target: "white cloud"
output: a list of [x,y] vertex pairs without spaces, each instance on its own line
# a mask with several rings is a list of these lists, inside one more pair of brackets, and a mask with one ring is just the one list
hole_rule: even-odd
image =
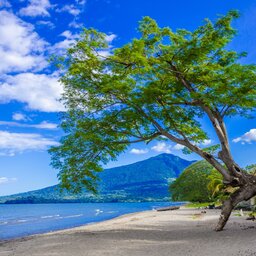
[[[51,47],[50,52],[54,53],[63,54],[67,48],[71,47],[72,45],[76,43],[76,39],[80,38],[79,37],[79,34],[71,34],[73,33],[69,30],[66,30],[60,34],[60,36],[65,38],[65,39],[56,43]],[[116,35],[114,34],[109,34],[111,35],[106,35],[105,39],[109,44],[109,48],[107,49],[97,51],[97,53],[99,56],[104,58],[110,56],[111,54],[111,50],[112,48],[111,43],[116,37]]]
[[51,112],[64,111],[63,105],[59,102],[63,89],[62,85],[58,82],[58,78],[56,74],[49,75],[43,74],[24,73],[13,76],[5,76],[5,82],[0,83],[0,103],[8,103],[13,100],[21,102],[26,103],[28,108],[33,110],[37,110],[45,112]]
[[51,47],[51,52],[55,52],[55,53],[57,52],[59,54],[63,53],[66,49],[72,46],[72,45],[75,41],[72,39],[66,39],[64,40],[59,42],[53,45],[52,49]]
[[102,50],[97,51],[97,53],[99,56],[100,57],[105,58],[111,55],[112,54],[111,51],[113,47],[111,44],[113,40],[117,37],[115,34],[109,34],[111,35],[107,35],[106,34],[105,39],[107,42],[109,46],[108,49]]
[[56,9],[56,12],[67,12],[72,15],[75,16],[79,15],[81,11],[81,10],[74,5],[75,4],[71,4],[69,5],[64,5],[63,7]]
[[22,153],[28,151],[39,151],[46,150],[48,147],[53,146],[58,146],[56,145],[60,144],[52,139],[44,137],[43,136],[39,134],[29,133],[12,133],[5,131],[0,131],[0,155],[11,156],[13,156],[18,153]]
[[13,120],[18,121],[26,121],[30,119],[24,114],[20,113],[19,113],[13,113],[12,118]]
[[0,185],[3,184],[5,184],[15,182],[17,181],[17,178],[10,178],[4,177],[0,177]]
[[5,0],[0,0],[0,8],[10,8],[11,7],[11,3],[10,5],[9,1]]
[[148,153],[148,149],[138,149],[134,148],[130,150],[130,153],[139,155],[140,154],[144,154]]
[[106,35],[105,40],[109,43],[111,43],[117,36],[114,34],[109,34],[111,35]]
[[87,1],[85,0],[76,0],[76,3],[80,5],[85,5]]
[[54,23],[50,21],[46,21],[42,20],[40,22],[39,20],[36,24],[40,26],[41,25],[42,26],[46,26],[50,28],[51,29],[55,28],[56,27]]
[[73,38],[72,32],[68,30],[66,30],[59,35],[69,39],[72,38]]
[[80,23],[74,20],[71,22],[70,22],[68,26],[70,27],[77,28],[82,28],[83,27],[83,23]]
[[173,146],[173,149],[176,150],[180,150],[184,149],[184,146],[180,144],[177,144]]
[[0,184],[8,183],[8,178],[6,177],[0,177]]
[[151,149],[157,152],[160,152],[171,153],[171,146],[166,144],[165,142],[157,142],[157,144],[155,146],[151,147]]
[[42,40],[34,30],[34,26],[21,20],[11,12],[4,11],[0,11],[0,65],[0,73],[18,72],[32,70],[40,70],[47,66],[47,62],[43,54],[45,49],[48,44],[46,41]]
[[25,16],[35,17],[38,16],[50,16],[49,12],[48,11],[52,6],[49,1],[50,0],[30,0],[29,3],[30,4],[26,7],[21,9],[19,12],[20,15]]
[[99,56],[100,57],[106,58],[107,57],[111,55],[111,54],[110,50],[104,50],[100,51],[97,51],[97,53]]
[[49,123],[45,121],[42,122],[38,124],[26,124],[14,122],[2,121],[0,121],[0,125],[12,126],[17,127],[29,128],[46,129],[55,129],[57,128],[57,124],[53,123]]
[[210,139],[205,139],[202,143],[201,141],[201,145],[206,146],[211,144],[212,142],[212,140]]
[[49,123],[46,121],[41,122],[40,124],[32,125],[36,128],[45,129],[56,129],[58,125],[54,123]]
[[238,143],[236,142],[241,142],[242,144],[247,143],[256,142],[256,129],[250,129],[250,131],[245,133],[245,134],[240,137],[233,139],[233,142]]
[[72,32],[68,30],[66,30],[59,35],[65,38],[65,39],[56,43],[51,47],[50,51],[56,54],[56,53],[61,54],[68,48],[72,46],[75,42],[75,39],[79,37],[79,35],[77,34],[72,34]]

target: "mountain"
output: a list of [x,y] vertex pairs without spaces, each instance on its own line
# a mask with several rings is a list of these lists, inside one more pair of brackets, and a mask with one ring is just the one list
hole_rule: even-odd
[[128,165],[107,169],[100,173],[101,181],[99,185],[99,194],[96,196],[85,190],[81,194],[75,195],[66,190],[61,192],[58,185],[53,186],[33,191],[8,196],[0,197],[0,203],[46,203],[69,202],[127,202],[150,201],[159,201],[168,200],[170,196],[168,190],[169,184],[172,180],[177,178],[184,169],[194,162],[185,160],[177,156],[170,154],[162,154],[155,157]]

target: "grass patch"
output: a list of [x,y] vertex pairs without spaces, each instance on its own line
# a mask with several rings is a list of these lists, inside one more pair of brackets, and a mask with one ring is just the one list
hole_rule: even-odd
[[247,215],[251,217],[253,216],[256,217],[256,212],[254,211],[252,212],[251,212]]
[[184,206],[187,208],[204,208],[208,206],[210,204],[214,204],[212,203],[208,203],[210,202],[206,203],[192,202],[194,203],[189,203]]
[[202,203],[196,202],[191,203],[193,202],[186,204],[185,207],[188,208],[205,208],[209,206],[209,205],[213,205],[214,204],[215,206],[219,206],[221,205],[220,203],[212,202],[206,202]]

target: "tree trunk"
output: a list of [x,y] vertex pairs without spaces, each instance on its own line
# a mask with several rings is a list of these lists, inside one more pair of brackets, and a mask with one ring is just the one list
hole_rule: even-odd
[[226,200],[223,205],[221,213],[218,224],[217,225],[215,229],[217,231],[222,231],[228,220],[234,207],[235,207],[232,202],[232,199],[230,198]]
[[215,229],[217,231],[222,231],[228,220],[230,216],[232,211],[236,205],[240,202],[244,200],[246,200],[246,201],[250,199],[256,195],[256,183],[255,185],[253,181],[253,184],[247,184],[241,187],[231,195],[229,199],[228,199],[224,202],[219,220],[219,221]]

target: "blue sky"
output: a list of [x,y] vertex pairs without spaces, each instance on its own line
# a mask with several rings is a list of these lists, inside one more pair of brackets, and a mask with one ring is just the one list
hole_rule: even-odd
[[[48,148],[57,144],[62,132],[58,127],[59,121],[58,111],[65,110],[58,100],[62,92],[62,87],[58,80],[58,72],[50,66],[48,60],[50,55],[54,53],[64,53],[66,48],[76,39],[82,27],[93,27],[106,33],[113,47],[119,47],[138,35],[136,29],[139,20],[144,16],[150,16],[156,20],[160,26],[169,26],[173,29],[184,28],[191,30],[202,24],[204,18],[215,19],[218,14],[224,14],[231,9],[238,9],[242,17],[233,24],[238,29],[238,35],[228,47],[238,51],[248,51],[248,56],[241,62],[246,63],[256,63],[256,3],[252,0],[237,1],[231,0],[223,1],[219,0],[211,1],[196,0],[192,1],[154,0],[77,0],[73,1],[41,0],[0,0],[0,145],[0,195],[4,195],[37,189],[57,183],[57,172],[50,167],[50,158],[47,152]],[[237,162],[243,166],[256,162],[255,158],[256,146],[256,124],[255,119],[232,118],[227,120],[227,126],[230,138],[232,151]],[[114,163],[109,163],[109,167],[131,163],[140,160],[165,152],[175,154],[187,159],[199,159],[194,155],[186,156],[182,154],[180,146],[167,142],[152,142],[147,145],[142,144],[134,145]],[[203,120],[203,126],[209,131],[209,139],[203,143],[209,146],[217,141],[206,120]]]

